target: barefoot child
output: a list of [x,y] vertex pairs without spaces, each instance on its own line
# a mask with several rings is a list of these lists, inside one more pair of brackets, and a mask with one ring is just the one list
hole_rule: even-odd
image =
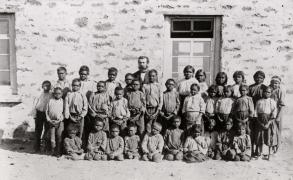
[[171,126],[167,129],[165,134],[164,137],[165,144],[164,146],[165,156],[164,156],[166,160],[172,161],[175,160],[182,160],[183,158],[183,130],[181,129],[179,129],[180,123],[181,125],[181,120],[180,116],[174,115],[172,118],[172,126]]
[[237,135],[234,137],[233,142],[233,149],[235,153],[235,157],[233,154],[232,158],[233,160],[238,161],[250,161],[251,157],[251,142],[250,137],[247,133],[246,135],[246,125],[243,123],[239,123],[239,124],[237,127]]
[[126,158],[129,159],[137,159],[137,161],[140,157],[139,150],[140,152],[140,147],[141,143],[140,138],[137,134],[136,136],[137,128],[137,127],[134,123],[130,123],[128,126],[128,137],[127,135],[124,139],[125,143],[125,148],[124,153]]
[[206,142],[208,146],[208,151],[207,156],[211,158],[214,158],[215,156],[216,143],[218,135],[218,133],[215,129],[216,125],[216,121],[213,119],[207,119],[209,120],[205,121],[205,128],[204,137]]
[[143,155],[142,159],[145,161],[150,161],[148,160],[155,162],[160,162],[162,159],[162,152],[164,145],[164,140],[160,132],[162,130],[162,126],[158,122],[154,122],[152,126],[151,133],[146,133],[142,142],[142,149]]
[[81,139],[77,136],[76,137],[77,132],[76,125],[72,124],[70,124],[67,128],[67,136],[64,140],[64,144],[65,156],[67,159],[76,160],[83,160],[84,158],[83,150],[81,147],[82,143]]
[[118,70],[114,67],[112,67],[108,69],[108,79],[106,81],[106,90],[107,92],[111,97],[113,100],[115,97],[115,88],[118,87],[122,87],[120,83],[116,79],[118,74]]
[[114,124],[112,125],[111,126],[110,133],[110,137],[108,138],[106,152],[109,160],[114,160],[123,161],[124,159],[123,155],[124,147],[124,143],[123,138],[119,136],[119,126],[115,124]]

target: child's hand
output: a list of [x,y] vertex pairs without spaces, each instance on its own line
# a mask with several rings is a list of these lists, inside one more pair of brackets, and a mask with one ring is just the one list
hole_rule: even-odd
[[110,153],[109,155],[110,159],[114,159],[115,155],[114,157],[114,153]]

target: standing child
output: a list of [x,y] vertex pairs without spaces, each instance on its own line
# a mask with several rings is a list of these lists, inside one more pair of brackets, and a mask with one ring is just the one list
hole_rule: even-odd
[[80,160],[84,159],[83,149],[81,147],[82,143],[81,139],[77,136],[76,137],[77,131],[76,127],[74,124],[70,124],[67,128],[67,136],[69,136],[64,139],[64,144],[65,156],[67,159],[76,160]]
[[203,115],[205,111],[206,105],[204,101],[199,93],[200,89],[199,85],[195,84],[192,84],[190,88],[190,95],[185,98],[183,105],[182,112],[186,122],[185,122],[184,126],[186,130],[187,130],[193,126],[194,125],[201,125],[203,129],[202,115]]
[[228,78],[226,73],[224,72],[219,72],[216,76],[216,80],[215,78],[217,89],[217,97],[223,97],[224,95],[224,88],[226,85],[228,81]]
[[191,136],[187,137],[183,147],[184,154],[184,158],[187,162],[191,163],[198,162],[202,162],[207,160],[208,159],[206,155],[207,155],[208,148],[208,144],[205,142],[205,138],[199,134],[201,134],[201,129],[202,129],[200,125],[194,125],[191,130]]
[[137,128],[137,127],[134,123],[130,123],[128,126],[128,137],[127,135],[124,139],[125,143],[125,148],[124,152],[127,159],[139,159],[140,157],[139,150],[140,152],[140,147],[141,141],[140,143],[140,138],[137,134],[136,136]]
[[126,133],[125,131],[127,127],[127,123],[130,116],[130,113],[128,107],[128,101],[123,96],[124,91],[122,87],[116,87],[115,90],[115,99],[112,101],[111,106],[111,119],[110,124],[115,124],[119,126],[120,134],[121,135],[124,137]]
[[233,141],[233,148],[234,152],[233,153],[232,160],[239,161],[250,161],[251,157],[251,142],[250,137],[247,133],[246,135],[246,125],[243,123],[239,123],[237,127],[237,134],[234,138]]
[[206,82],[206,74],[204,70],[203,69],[199,69],[195,74],[195,76],[199,83],[198,83],[200,87],[200,92],[204,100],[206,98],[208,94],[207,95],[208,86]]
[[47,105],[52,96],[51,92],[50,94],[51,85],[50,81],[45,81],[42,83],[42,87],[43,91],[39,97],[34,101],[34,110],[36,113],[34,114],[35,122],[35,133],[36,139],[35,146],[34,148],[36,152],[39,152],[41,148],[41,143],[43,130],[45,131],[44,133],[45,135],[48,129],[48,126],[46,118],[46,113],[45,113]]
[[162,159],[162,152],[164,145],[164,140],[161,134],[160,133],[162,129],[162,125],[157,122],[154,122],[152,125],[151,133],[149,133],[147,132],[144,137],[142,143],[142,149],[143,155],[142,159],[145,161],[149,161],[150,160],[154,162],[160,162]]
[[124,93],[125,99],[127,94],[127,93],[132,91],[132,82],[134,79],[134,78],[133,74],[129,73],[128,72],[125,76],[125,80],[126,86],[124,88]]
[[182,160],[183,158],[183,130],[179,128],[180,124],[181,124],[181,120],[180,116],[174,115],[172,118],[172,127],[169,127],[166,131],[165,135],[164,136],[165,146],[164,144],[165,158],[166,159],[170,161],[177,160]]
[[81,86],[80,84],[80,92],[84,94],[85,95],[87,96],[85,97],[89,97],[90,94],[95,91],[96,87],[96,82],[88,78],[90,71],[89,72],[89,67],[85,65],[84,65],[82,66],[81,66],[79,70],[79,74],[80,78],[79,78]]
[[208,146],[208,151],[207,156],[211,158],[214,158],[215,156],[216,144],[218,136],[218,132],[216,130],[215,132],[216,122],[214,119],[207,119],[209,120],[205,121],[205,128],[204,137],[206,142]]
[[128,92],[126,96],[126,97],[128,101],[128,105],[130,113],[130,117],[129,122],[131,122],[137,125],[138,129],[138,132],[141,137],[144,132],[145,128],[144,115],[146,108],[146,104],[145,95],[141,90],[140,92],[141,86],[140,82],[138,79],[134,79],[132,82],[132,91]]
[[85,155],[85,160],[97,160],[95,161],[102,160],[107,160],[106,150],[107,142],[107,136],[105,132],[103,131],[104,125],[104,121],[98,118],[97,118],[94,124],[94,126],[91,133],[89,134],[87,146],[87,152]]
[[50,145],[52,154],[57,155],[55,156],[60,156],[61,152],[62,140],[62,134],[64,129],[63,118],[64,120],[63,112],[63,108],[64,106],[62,96],[62,90],[60,87],[56,87],[53,94],[54,98],[51,98],[48,103],[46,109],[46,118],[49,125],[49,129]]
[[74,79],[72,82],[72,92],[69,92],[66,97],[64,103],[64,115],[66,119],[68,119],[69,122],[67,123],[76,125],[79,129],[79,138],[82,138],[83,134],[84,122],[84,117],[86,116],[88,109],[88,103],[85,94],[81,93],[80,91],[81,83],[79,79]]
[[235,83],[232,87],[232,90],[233,98],[237,99],[238,98],[241,96],[239,89],[240,85],[244,83],[245,83],[245,79],[244,72],[242,71],[235,71],[233,75],[233,78]]
[[232,86],[229,85],[224,87],[224,97],[219,98],[216,103],[216,107],[215,111],[216,113],[216,117],[218,128],[222,129],[224,127],[225,123],[228,119],[230,116],[231,111],[233,107],[234,101],[234,99],[232,99]]
[[119,126],[115,124],[114,124],[112,125],[111,126],[110,133],[110,137],[108,138],[106,151],[109,160],[114,160],[123,161],[124,159],[123,155],[124,147],[124,143],[123,138],[119,136]]
[[67,69],[66,68],[61,66],[57,70],[58,78],[57,82],[53,85],[53,88],[60,87],[62,90],[62,94],[63,94],[62,98],[65,99],[65,98],[67,94],[67,93],[71,91],[70,83],[66,78],[67,73]]
[[159,113],[162,108],[163,102],[162,92],[160,84],[158,83],[157,76],[157,71],[153,69],[149,71],[149,82],[148,84],[144,84],[142,90],[145,95],[146,99],[146,103],[145,122],[146,131],[151,133],[151,127],[154,121],[155,123],[157,119]]
[[118,74],[118,70],[114,67],[112,67],[108,69],[108,79],[106,81],[106,89],[107,93],[112,97],[113,100],[115,97],[115,88],[118,87],[122,87],[120,83],[116,79]]
[[205,100],[206,106],[205,113],[203,117],[204,121],[207,122],[211,119],[215,119],[215,113],[216,103],[218,98],[216,97],[217,91],[217,86],[215,85],[211,85],[208,89],[208,98],[207,96]]
[[175,81],[172,79],[168,79],[166,82],[166,89],[167,89],[163,94],[163,105],[162,110],[160,113],[161,119],[161,123],[163,127],[163,133],[164,133],[166,129],[170,128],[172,123],[171,120],[176,114],[177,116],[180,106],[180,101],[178,92],[174,89],[175,85]]
[[278,142],[278,130],[275,118],[276,118],[277,114],[277,106],[276,101],[271,98],[271,94],[272,90],[271,87],[266,87],[264,90],[263,95],[263,99],[258,100],[256,104],[256,118],[257,116],[256,128],[255,137],[256,137],[255,141],[256,145],[256,154],[258,157],[262,154],[263,144],[267,145],[269,148],[277,146]]

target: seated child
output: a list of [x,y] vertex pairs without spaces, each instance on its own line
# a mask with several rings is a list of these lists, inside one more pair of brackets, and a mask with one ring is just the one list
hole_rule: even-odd
[[106,153],[108,157],[109,160],[114,160],[123,161],[124,159],[123,155],[124,147],[124,143],[123,138],[119,136],[119,126],[115,124],[113,124],[112,126],[111,124],[110,135],[110,136],[107,141]]
[[207,160],[208,159],[207,155],[208,149],[208,145],[205,141],[205,138],[199,134],[201,134],[201,126],[199,125],[194,125],[191,130],[191,135],[187,137],[183,147],[184,157],[185,161],[191,163],[198,162],[202,162]]
[[124,88],[124,97],[126,98],[127,93],[132,91],[132,82],[134,78],[133,74],[129,73],[128,72],[125,76],[125,80],[126,86]]
[[137,128],[137,127],[134,123],[130,123],[128,126],[128,136],[125,136],[124,140],[125,142],[125,148],[124,153],[126,158],[129,159],[139,159],[140,157],[139,151],[140,145],[140,138],[137,134],[136,136]]
[[165,146],[164,144],[165,159],[170,161],[177,160],[182,160],[183,158],[183,130],[181,129],[179,129],[180,123],[181,125],[181,120],[180,116],[174,115],[172,119],[172,126],[167,129],[164,136]]
[[231,151],[233,140],[235,134],[232,128],[233,124],[233,120],[234,119],[230,118],[225,123],[225,129],[221,129],[219,133],[218,131],[218,136],[217,136],[215,149],[214,158],[216,160],[221,160],[219,159],[227,160],[231,160]]
[[239,98],[241,95],[239,90],[240,84],[241,86],[244,82],[245,84],[245,79],[244,72],[242,71],[235,71],[233,75],[233,78],[235,83],[236,84],[232,85],[232,95],[233,93],[232,97],[235,99]]
[[234,152],[232,153],[231,160],[240,161],[250,161],[251,157],[251,143],[250,136],[246,134],[246,127],[244,123],[239,123],[237,127],[237,134],[233,139],[233,148]]
[[206,105],[204,101],[199,93],[200,87],[196,84],[192,84],[190,88],[190,95],[185,98],[182,110],[182,112],[186,122],[185,125],[185,129],[187,130],[196,124],[198,125],[202,125],[203,127],[202,116],[205,111],[205,107]]
[[154,122],[156,123],[153,123],[151,133],[146,133],[142,142],[142,149],[143,155],[142,160],[147,161],[152,160],[150,161],[156,162],[160,162],[162,159],[162,152],[164,145],[164,140],[160,132],[162,130],[162,126],[158,122]]
[[51,98],[48,103],[46,109],[46,118],[49,125],[49,126],[50,145],[52,154],[59,156],[60,156],[61,152],[62,140],[62,134],[64,129],[63,118],[64,120],[63,111],[63,105],[64,107],[62,96],[62,90],[60,87],[56,87],[53,94],[54,98]]
[[206,98],[208,94],[207,95],[208,86],[206,82],[206,74],[204,70],[203,69],[199,69],[195,74],[195,76],[199,83],[198,83],[200,87],[200,94],[201,94],[203,99],[205,99]]
[[106,90],[107,92],[111,97],[113,100],[115,97],[115,88],[118,87],[122,87],[120,81],[119,83],[116,79],[118,72],[118,70],[114,67],[112,67],[108,69],[108,79],[104,82],[106,82]]
[[214,119],[210,119],[205,122],[205,130],[204,134],[205,140],[208,145],[208,154],[207,152],[208,157],[213,158],[214,158],[215,155],[216,143],[218,137],[218,133],[219,132],[215,131],[216,121]]
[[140,92],[140,82],[138,79],[134,79],[132,82],[132,91],[130,91],[126,94],[126,98],[128,101],[128,105],[130,113],[130,117],[129,122],[132,122],[136,124],[138,128],[138,132],[140,136],[143,134],[145,129],[144,114],[146,106],[145,95],[141,90]]
[[164,133],[166,129],[170,128],[172,125],[171,119],[176,115],[177,115],[180,107],[180,103],[179,96],[178,92],[174,89],[175,85],[176,85],[174,80],[172,79],[168,79],[166,82],[166,89],[167,89],[163,94],[163,105],[161,113],[160,111],[161,123],[163,127],[163,133]]
[[127,127],[127,122],[130,116],[130,113],[128,107],[128,103],[127,99],[124,98],[123,95],[124,92],[122,87],[116,87],[115,90],[115,94],[116,98],[112,101],[111,106],[111,112],[112,116],[111,119],[110,124],[115,124],[119,126],[120,130],[120,135],[125,136],[126,132],[125,131]]
[[87,148],[87,152],[85,155],[85,160],[97,160],[95,161],[102,160],[107,160],[107,156],[105,152],[106,151],[107,141],[107,136],[105,132],[103,131],[104,125],[104,123],[102,119],[97,118],[94,124],[94,125],[93,129],[89,135],[88,139]]
[[84,159],[84,156],[82,147],[82,143],[81,139],[77,136],[76,137],[77,131],[76,125],[72,124],[70,124],[67,128],[67,135],[69,136],[64,139],[64,144],[65,156],[67,159],[76,160],[80,160]]

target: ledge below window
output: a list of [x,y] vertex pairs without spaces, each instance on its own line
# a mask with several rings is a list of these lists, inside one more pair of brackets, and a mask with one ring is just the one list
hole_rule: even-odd
[[7,104],[5,103],[12,104],[18,104],[22,102],[21,96],[19,95],[4,95],[6,96],[0,95],[0,104]]

